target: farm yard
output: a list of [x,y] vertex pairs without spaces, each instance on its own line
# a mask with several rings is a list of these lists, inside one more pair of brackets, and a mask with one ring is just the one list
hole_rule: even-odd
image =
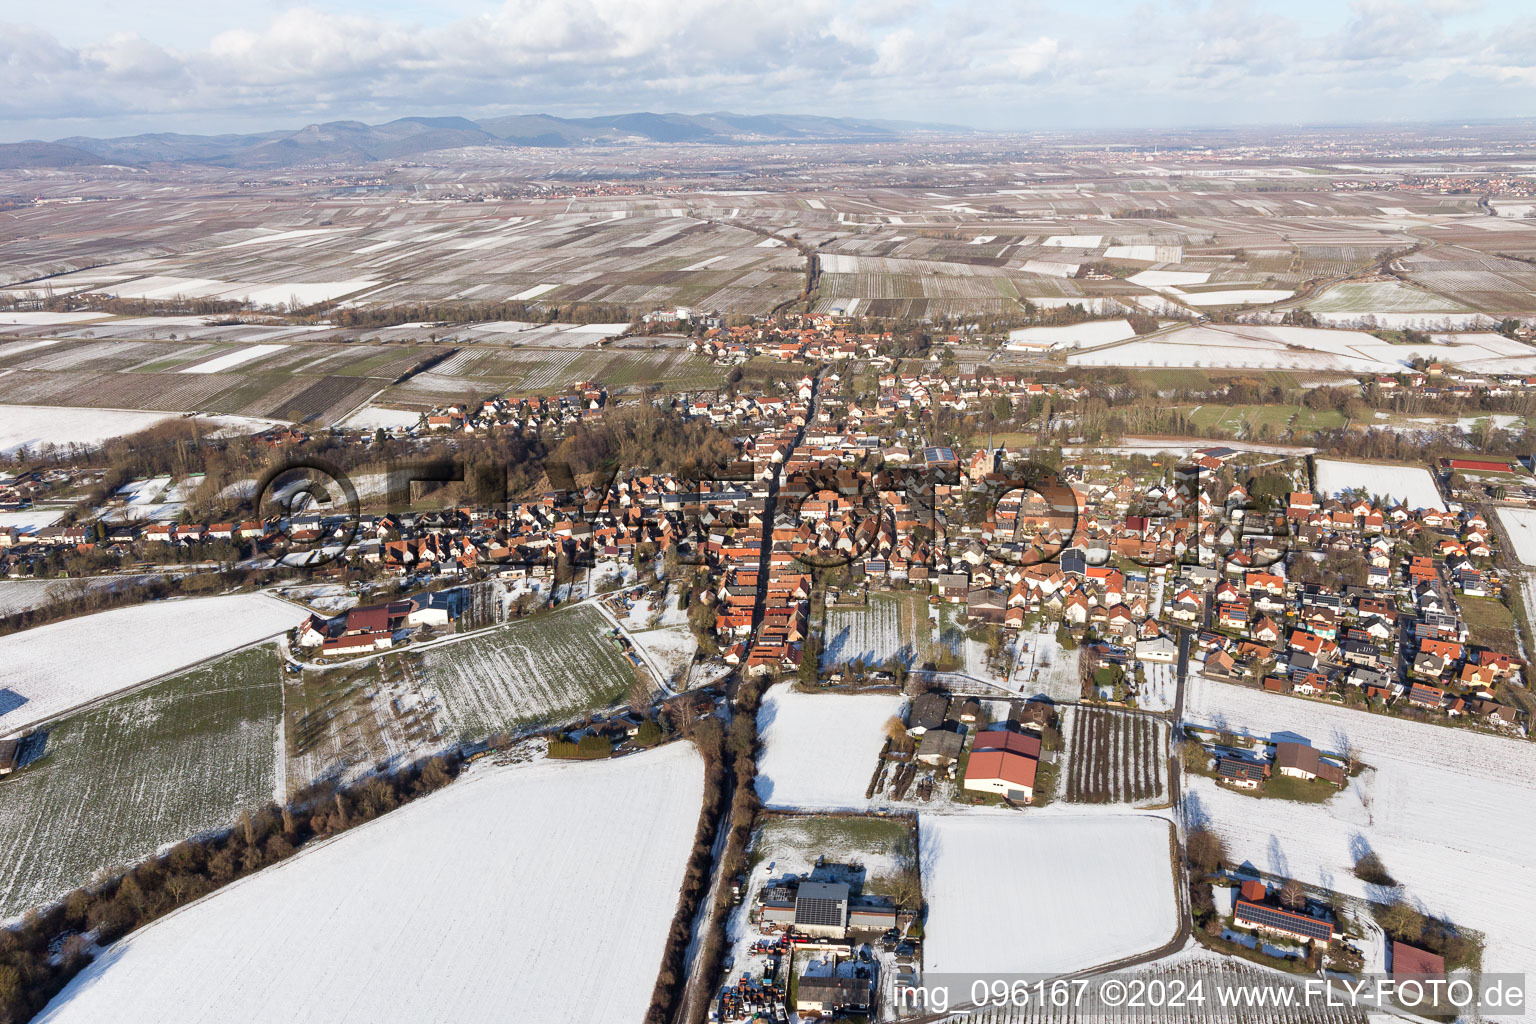
[[276,744],[281,718],[279,658],[270,645],[243,650],[57,722],[24,742],[24,768],[0,782],[0,919],[12,918],[31,905],[48,902],[89,881],[98,870],[135,861],[163,845],[231,824],[241,812],[272,800],[278,776]]
[[[762,939],[777,940],[777,935],[765,935],[751,916],[764,886],[789,876],[846,882],[858,893],[884,897],[896,906],[915,908],[921,902],[921,876],[917,850],[916,822],[912,818],[853,815],[779,815],[770,813],[760,816],[749,845],[742,899],[727,918],[725,931],[732,965],[727,971],[725,988],[737,985],[743,977],[761,978],[771,965],[768,957],[752,953],[753,944]],[[884,986],[895,982],[896,956],[890,951],[871,949],[879,965],[878,976]],[[774,963],[785,975],[795,969],[790,964]]]
[[407,671],[419,673],[422,692],[437,707],[441,733],[466,741],[482,740],[497,732],[522,730],[572,719],[626,701],[635,683],[635,672],[605,635],[609,627],[597,609],[581,605],[515,622],[425,650],[411,659]]
[[1444,511],[1446,507],[1431,472],[1423,466],[1353,462],[1319,458],[1315,460],[1317,489],[1322,496],[1333,496],[1361,488],[1369,495],[1382,498],[1390,496],[1394,502],[1401,502],[1411,509],[1432,509]]
[[879,755],[885,742],[887,722],[899,715],[906,701],[897,696],[875,695],[809,694],[796,691],[789,683],[770,688],[757,715],[763,752],[758,762],[757,793],[765,807],[784,809],[831,810],[863,810],[873,802],[864,795],[879,764]]
[[[1487,935],[1483,970],[1529,972],[1536,964],[1536,940],[1528,924],[1536,909],[1536,831],[1527,811],[1536,791],[1536,749],[1520,740],[1428,724],[1230,685],[1191,675],[1186,696],[1186,718],[1193,723],[1256,737],[1303,740],[1328,753],[1356,749],[1366,768],[1338,795],[1322,804],[1256,799],[1222,789],[1211,779],[1187,775],[1184,811],[1187,826],[1208,823],[1223,837],[1233,858],[1264,871],[1366,898],[1382,896],[1353,875],[1354,860],[1362,848],[1375,851],[1415,905]],[[1466,877],[1499,878],[1497,890],[1463,884]],[[1457,871],[1445,870],[1447,852],[1454,857]]]
[[1066,710],[1063,733],[1066,743],[1067,770],[1063,798],[1070,803],[1144,803],[1167,800],[1169,723],[1151,716],[1081,705]]
[[78,706],[282,632],[302,621],[307,613],[298,607],[263,594],[248,594],[152,602],[64,620],[0,638],[0,735],[10,734]]
[[[1086,969],[1154,949],[1174,938],[1178,930],[1170,822],[1160,818],[1133,815],[1041,816],[980,813],[920,816],[920,853],[925,895],[930,907],[925,927],[924,969],[927,974],[1018,973],[1064,973]],[[1022,871],[1034,882],[1020,882]]]
[[[640,1020],[649,1002],[679,894],[703,792],[702,762],[690,746],[675,744],[617,762],[480,767],[454,785],[304,851],[127,936],[104,952],[60,993],[37,1019],[50,1024],[112,1020],[125,1024],[162,1022],[169,1006],[188,1023],[224,1020],[235,1005],[249,1022],[289,1022],[297,1005],[333,1024],[417,1024],[496,1019],[513,1011],[519,1020]],[[365,955],[367,970],[355,970],[338,950]]]

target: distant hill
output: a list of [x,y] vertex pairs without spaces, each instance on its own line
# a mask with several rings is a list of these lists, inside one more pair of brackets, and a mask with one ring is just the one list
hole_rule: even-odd
[[0,144],[0,169],[52,168],[87,165],[98,165],[108,162],[93,152],[66,144],[31,141],[16,143]]
[[512,115],[475,121],[459,117],[404,117],[377,126],[348,120],[309,125],[299,130],[213,136],[157,133],[111,138],[72,137],[56,141],[0,144],[0,169],[100,164],[199,163],[236,168],[271,169],[307,164],[362,164],[469,146],[577,147],[640,144],[736,144],[767,141],[860,141],[897,140],[911,135],[971,133],[958,126],[798,115],[742,115],[725,112],[698,114],[640,112],[582,118],[564,118],[546,114]]

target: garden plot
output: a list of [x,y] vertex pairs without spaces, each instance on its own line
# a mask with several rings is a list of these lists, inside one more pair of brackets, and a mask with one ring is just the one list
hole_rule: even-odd
[[278,774],[275,742],[280,718],[280,660],[270,645],[231,655],[60,721],[23,744],[30,764],[0,785],[0,919],[15,917],[27,907],[51,901],[88,882],[98,870],[146,857],[162,845],[232,823],[242,810],[254,809],[272,799]]
[[1509,537],[1516,558],[1523,564],[1529,566],[1536,566],[1536,510],[1501,507],[1496,510],[1500,521]]
[[303,609],[260,593],[159,601],[72,618],[0,638],[0,735],[8,734],[91,701],[275,635],[301,622],[307,614]]
[[494,733],[565,721],[625,700],[635,679],[632,669],[605,635],[611,627],[596,609],[582,605],[553,612],[429,648],[418,655],[426,693],[437,696],[444,733],[468,741],[481,740]]
[[825,670],[841,669],[856,660],[866,665],[880,665],[894,661],[910,666],[926,658],[931,647],[931,630],[927,606],[909,595],[869,594],[865,607],[831,607],[826,610],[821,668]]
[[38,1020],[50,1024],[110,1020],[123,1024],[160,1024],[169,1012],[187,1023],[225,1021],[234,1007],[252,1024],[292,1022],[296,1009],[333,1024],[427,1024],[515,1018],[530,1021],[639,1021],[649,1002],[678,898],[702,797],[702,762],[688,745],[675,744],[654,752],[595,764],[538,764],[474,771],[468,778],[232,885],[125,938],[107,950],[51,1002]]
[[1445,511],[1446,507],[1429,470],[1421,466],[1350,462],[1319,458],[1315,460],[1317,489],[1323,496],[1335,496],[1351,490],[1363,489],[1368,495],[1391,498],[1393,503],[1400,502],[1412,509],[1432,509]]
[[1166,800],[1169,726],[1166,721],[1148,716],[1082,705],[1071,708],[1063,725],[1067,765],[1064,799],[1071,803],[1145,803]]
[[658,666],[665,675],[665,679],[657,681],[672,685],[677,684],[692,664],[698,649],[698,642],[690,627],[684,625],[653,629],[632,633],[629,638],[645,652],[651,662]]
[[[1224,837],[1233,859],[1275,874],[1377,900],[1386,895],[1353,877],[1355,856],[1367,849],[1377,853],[1411,900],[1426,911],[1487,934],[1484,971],[1536,972],[1536,935],[1529,923],[1536,914],[1536,821],[1528,811],[1536,797],[1536,747],[1525,741],[1412,721],[1190,677],[1186,695],[1186,717],[1190,722],[1261,737],[1304,740],[1328,753],[1355,748],[1367,768],[1338,795],[1322,805],[1255,798],[1222,790],[1213,780],[1188,776],[1183,810],[1188,824],[1208,822]],[[1497,879],[1497,885],[1468,884],[1469,879]]]
[[879,756],[885,741],[887,723],[901,712],[905,700],[898,696],[800,693],[785,683],[770,689],[757,716],[763,748],[755,788],[765,807],[820,810],[865,809],[872,803],[864,794],[879,765]]
[[920,820],[921,861],[928,912],[925,929],[924,969],[929,975],[979,972],[1062,973],[1086,969],[1152,950],[1174,938],[1179,926],[1170,848],[1170,824],[1163,819],[1130,815],[1106,815],[1079,818],[980,813],[954,816],[923,815]]
[[1040,632],[1020,632],[1016,638],[1020,646],[1014,680],[1020,693],[1031,696],[1044,695],[1055,701],[1075,701],[1081,696],[1081,686],[1078,676],[1078,663],[1080,652],[1076,649],[1068,650],[1059,643],[1053,630],[1045,629]]

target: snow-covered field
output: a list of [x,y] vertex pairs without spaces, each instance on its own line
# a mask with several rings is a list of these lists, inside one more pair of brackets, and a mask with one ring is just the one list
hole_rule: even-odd
[[415,427],[420,421],[421,413],[367,405],[350,414],[338,426],[371,430],[381,428],[388,430]]
[[420,662],[425,690],[439,700],[445,733],[463,740],[480,740],[496,732],[561,721],[611,705],[626,697],[633,676],[629,666],[605,635],[610,625],[593,606],[579,605],[487,630],[424,650]]
[[1185,286],[1205,283],[1210,277],[1210,272],[1153,270],[1146,270],[1126,278],[1131,283],[1154,289]]
[[1389,464],[1350,462],[1318,458],[1316,464],[1317,486],[1321,496],[1333,496],[1354,488],[1364,488],[1368,494],[1375,496],[1390,496],[1394,502],[1402,501],[1409,509],[1434,509],[1444,511],[1446,507],[1427,468]]
[[1154,949],[1174,937],[1178,924],[1167,820],[1143,816],[1041,817],[1001,814],[923,815],[920,820],[921,862],[929,911],[925,927],[924,968],[929,974],[984,972],[1068,972],[1088,968]]
[[0,405],[0,454],[8,455],[22,449],[36,449],[49,443],[61,446],[76,444],[94,446],[114,437],[145,429],[172,417],[171,413],[159,412]]
[[1501,507],[1496,510],[1500,521],[1508,535],[1515,555],[1522,564],[1529,566],[1536,566],[1536,510]]
[[[1530,346],[1492,333],[1445,336],[1410,345],[1394,345],[1362,331],[1270,325],[1197,325],[1106,349],[1074,353],[1067,360],[1075,365],[1267,368],[1328,371],[1394,373],[1403,369],[1416,356],[1449,364],[1463,365],[1489,372],[1521,372],[1517,366],[1534,355]],[[1189,303],[1232,294],[1206,292],[1179,296]]]
[[420,1024],[513,1019],[527,1021],[639,1021],[649,1002],[677,900],[702,796],[702,764],[690,746],[681,743],[618,761],[477,770],[468,778],[208,897],[114,944],[59,994],[37,1020],[51,1024],[112,1020],[118,1024],[225,1021],[280,1022],[308,1019],[336,1024]]
[[64,516],[65,508],[55,508],[33,507],[19,511],[0,512],[0,529],[18,528],[24,533],[32,533],[43,527],[51,525]]
[[281,344],[258,344],[234,351],[207,361],[182,369],[179,373],[205,374],[222,372],[282,350],[289,346]]
[[1196,292],[1187,292],[1171,287],[1168,291],[1190,305],[1201,306],[1250,304],[1261,304],[1275,302],[1288,298],[1295,293],[1290,289],[1237,289]]
[[1061,347],[1066,348],[1089,348],[1132,338],[1136,334],[1127,320],[1090,321],[1066,326],[1021,328],[1010,331],[1007,348],[1034,349]]
[[[115,437],[137,432],[183,415],[175,412],[42,406],[0,405],[0,455],[8,455],[24,449],[35,450],[49,444],[65,447],[72,444],[93,447]],[[219,435],[250,434],[266,429],[279,421],[236,416],[200,416],[199,420],[217,426]]]
[[279,633],[302,621],[307,613],[301,608],[262,594],[237,595],[154,602],[65,620],[0,638],[0,736],[76,706]]
[[1257,799],[1221,790],[1211,779],[1189,778],[1184,807],[1188,822],[1209,821],[1223,835],[1231,855],[1258,868],[1363,897],[1374,895],[1351,873],[1357,850],[1374,849],[1414,903],[1487,935],[1484,969],[1488,971],[1536,972],[1536,834],[1536,744],[1466,730],[1446,728],[1223,684],[1191,675],[1186,696],[1186,716],[1190,721],[1264,737],[1285,734],[1333,752],[1354,744],[1370,768],[1324,805]]
[[[53,600],[81,595],[90,590],[108,589],[121,586],[128,587],[157,578],[153,575],[127,576],[30,580],[0,580],[0,615],[41,606]],[[0,521],[0,527],[7,525]]]
[[676,626],[641,631],[631,634],[631,638],[666,675],[666,683],[673,684],[679,681],[690,666],[698,649],[698,641],[691,628],[684,626]]
[[765,807],[826,810],[867,808],[872,803],[864,795],[877,766],[887,720],[900,713],[904,701],[900,696],[807,694],[794,691],[788,683],[774,686],[764,699],[758,718],[763,748],[755,788]]

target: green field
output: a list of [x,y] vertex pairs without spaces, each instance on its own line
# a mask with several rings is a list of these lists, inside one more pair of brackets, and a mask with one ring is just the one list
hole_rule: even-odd
[[542,615],[477,634],[463,641],[441,645],[418,655],[424,688],[441,698],[438,719],[446,735],[468,741],[483,739],[498,731],[517,731],[569,720],[625,700],[635,678],[630,666],[607,636],[608,622],[591,606],[579,606]]
[[265,646],[233,654],[54,724],[43,738],[28,740],[27,755],[38,758],[0,782],[0,918],[14,916],[28,907],[60,897],[102,869],[135,861],[170,843],[232,823],[241,812],[272,800],[276,770],[276,737],[281,707],[278,657],[273,647]]
[[1461,596],[1458,601],[1473,643],[1512,654],[1517,650],[1517,633],[1512,612],[1497,599]]
[[1215,429],[1249,438],[1268,437],[1279,437],[1293,430],[1299,433],[1343,427],[1348,421],[1342,412],[1332,409],[1314,410],[1303,406],[1257,405],[1208,405],[1180,407],[1197,427],[1203,430]]

